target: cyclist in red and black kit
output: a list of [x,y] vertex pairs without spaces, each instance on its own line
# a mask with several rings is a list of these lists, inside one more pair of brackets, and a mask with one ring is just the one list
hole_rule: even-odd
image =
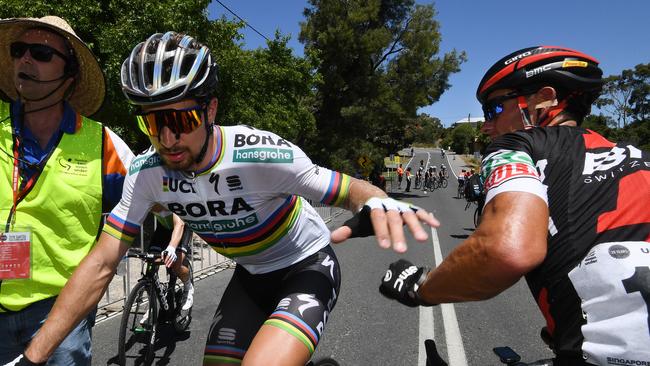
[[409,274],[403,286],[395,286],[397,276],[386,276],[381,286],[382,293],[411,306],[488,299],[507,289],[524,276],[547,323],[542,335],[557,355],[553,365],[620,365],[645,364],[650,358],[650,209],[650,153],[628,144],[610,142],[595,132],[578,127],[601,91],[602,71],[593,57],[571,49],[541,46],[523,49],[508,55],[492,66],[479,84],[476,96],[483,106],[486,122],[483,130],[494,138],[481,165],[487,195],[481,223],[473,235],[456,248],[438,267],[428,272],[403,260],[391,264],[389,271]]

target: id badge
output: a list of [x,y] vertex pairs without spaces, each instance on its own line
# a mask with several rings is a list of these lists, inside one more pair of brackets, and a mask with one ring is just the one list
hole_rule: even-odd
[[0,280],[15,279],[27,279],[31,278],[31,232],[26,230],[24,231],[0,232]]

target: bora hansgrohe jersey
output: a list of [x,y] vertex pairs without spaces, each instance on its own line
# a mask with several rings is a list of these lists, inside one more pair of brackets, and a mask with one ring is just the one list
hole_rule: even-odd
[[325,223],[305,198],[329,205],[339,205],[346,199],[350,182],[349,176],[313,164],[300,148],[272,133],[245,126],[215,126],[216,151],[208,168],[195,174],[169,169],[164,166],[160,157],[152,148],[134,159],[125,182],[122,199],[109,216],[104,231],[121,240],[131,243],[137,235],[146,216],[152,207],[157,204],[177,215],[197,234],[219,253],[233,259],[252,273],[265,273],[287,267],[315,253],[329,244],[330,233]]

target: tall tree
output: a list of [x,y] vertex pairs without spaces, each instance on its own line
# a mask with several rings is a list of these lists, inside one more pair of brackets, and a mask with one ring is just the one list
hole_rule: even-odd
[[596,105],[600,108],[605,110],[614,117],[617,122],[617,127],[620,128],[626,126],[630,117],[631,111],[629,99],[633,91],[630,82],[630,78],[632,74],[629,70],[624,70],[622,75],[613,75],[606,78],[601,97],[597,100]]
[[598,131],[603,132],[604,136],[612,140],[632,143],[644,149],[650,149],[650,63],[637,65],[632,69],[623,70],[620,75],[610,75],[606,80],[601,98],[597,100],[596,104],[605,114],[596,117],[592,116],[587,122],[601,126],[596,126]]
[[636,65],[634,69],[624,69],[620,75],[611,75],[605,79],[602,96],[597,100],[596,105],[610,114],[618,123],[617,128],[626,127],[632,121],[638,121],[650,119],[650,63]]
[[436,143],[441,136],[444,130],[442,123],[438,118],[430,116],[424,113],[417,116],[417,118],[406,126],[405,131],[405,145],[409,145],[411,142],[432,145],[436,144]]
[[473,152],[473,146],[475,141],[477,137],[477,130],[471,124],[467,123],[462,123],[452,129],[450,136],[451,138],[451,146],[452,150],[459,154],[468,154]]
[[189,34],[209,46],[220,67],[217,95],[220,101],[217,122],[227,124],[242,123],[278,132],[288,139],[298,140],[315,133],[314,121],[307,108],[312,104],[313,67],[305,61],[292,55],[286,44],[287,40],[278,35],[268,44],[268,48],[251,51],[244,50],[238,42],[243,38],[239,32],[245,24],[224,19],[208,20],[207,7],[211,0],[168,0],[150,1],[128,0],[35,0],[27,2],[22,0],[4,0],[0,9],[0,18],[19,17],[41,17],[47,15],[57,15],[67,20],[80,38],[86,42],[98,58],[106,78],[107,94],[103,107],[94,117],[115,129],[136,151],[149,144],[147,138],[138,131],[131,113],[134,108],[127,103],[122,93],[119,80],[121,64],[136,44],[143,41],[151,34],[170,30]]
[[634,118],[638,121],[650,121],[650,63],[645,64],[640,64],[636,65],[632,74],[632,92],[629,100]]
[[222,75],[220,85],[220,107],[225,111],[218,122],[223,125],[244,124],[272,131],[300,145],[306,140],[311,138],[316,134],[315,120],[310,108],[313,104],[313,87],[316,75],[312,73],[313,67],[306,59],[295,57],[287,46],[288,38],[276,34],[276,39],[267,43],[267,48],[244,52],[239,51],[231,57],[224,58],[221,64]]
[[310,0],[308,8],[304,12],[306,20],[302,25],[300,39],[305,45],[306,55],[316,65],[323,82],[317,85],[316,112],[316,121],[320,136],[314,143],[318,148],[317,159],[339,169],[345,168],[330,159],[332,151],[336,150],[349,160],[355,161],[358,154],[356,147],[369,144],[376,154],[385,154],[394,151],[405,142],[405,126],[415,120],[417,108],[435,103],[449,86],[448,79],[450,74],[459,71],[460,64],[465,60],[464,52],[459,53],[454,50],[439,57],[440,33],[433,6],[414,5],[414,0]]

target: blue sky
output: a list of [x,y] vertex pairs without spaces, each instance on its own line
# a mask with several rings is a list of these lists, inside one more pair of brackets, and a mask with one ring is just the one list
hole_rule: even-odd
[[[650,0],[548,0],[539,2],[506,0],[440,0],[434,3],[442,35],[441,54],[453,49],[466,51],[469,60],[461,66],[461,71],[450,78],[451,88],[445,92],[437,103],[419,110],[441,119],[446,126],[466,116],[478,117],[482,115],[481,108],[475,98],[476,87],[484,72],[496,61],[510,52],[532,45],[555,45],[573,48],[596,57],[600,62],[605,75],[619,74],[623,69],[631,69],[637,64],[650,62]],[[289,44],[297,55],[303,55],[303,46],[298,40],[300,28],[299,22],[304,21],[303,10],[307,5],[306,0],[280,0],[276,1],[250,0],[219,0],[267,37],[272,38],[276,30],[291,37]],[[242,29],[244,47],[250,49],[266,46],[265,40],[251,29]],[[211,18],[225,16],[229,18],[234,17],[217,2],[212,2],[208,9]],[[426,5],[432,1],[418,1]]]

